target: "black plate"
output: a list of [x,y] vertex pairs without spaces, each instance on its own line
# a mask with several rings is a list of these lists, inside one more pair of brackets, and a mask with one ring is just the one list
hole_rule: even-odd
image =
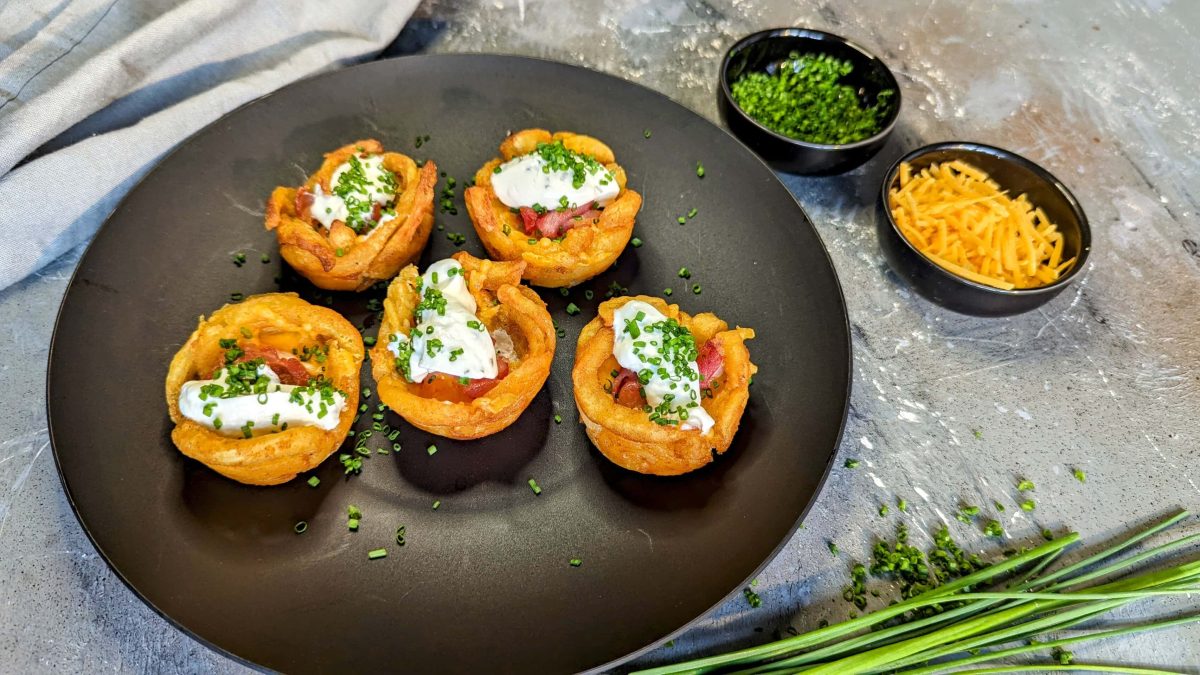
[[[368,64],[308,79],[243,107],[198,133],[160,164],[118,207],[83,258],[63,301],[50,357],[48,385],[50,432],[64,486],[86,532],[117,573],[153,608],[199,639],[240,659],[283,671],[558,672],[603,667],[667,638],[736,590],[788,539],[823,481],[847,411],[850,362],[847,316],[831,262],[804,213],[768,168],[724,131],[659,94],[613,77],[565,65],[521,58],[465,55],[412,57]],[[389,412],[385,421],[400,427],[401,453],[368,459],[361,475],[346,480],[335,457],[318,468],[318,489],[300,480],[276,488],[253,488],[224,479],[174,450],[162,392],[167,363],[202,315],[224,304],[232,292],[255,293],[292,288],[311,300],[325,298],[283,268],[257,211],[274,185],[299,183],[329,149],[366,136],[418,158],[431,157],[458,182],[458,216],[439,215],[447,231],[464,233],[469,251],[482,253],[461,202],[461,188],[510,130],[536,126],[585,132],[607,141],[645,200],[636,231],[646,245],[626,251],[614,268],[563,298],[556,290],[542,293],[565,332],[546,388],[511,429],[477,442],[454,442],[415,431]],[[569,375],[576,336],[612,283],[654,295],[671,286],[686,311],[710,310],[759,332],[750,350],[760,370],[733,448],[708,468],[672,480],[636,475],[608,463],[586,440],[572,401]],[[363,296],[336,294],[331,303],[358,325],[374,321]],[[455,251],[443,232],[435,231],[421,266]],[[345,529],[349,503],[366,514],[357,534]],[[367,550],[386,546],[388,558],[368,562]],[[407,525],[407,546],[392,541],[400,524]],[[693,207],[699,214],[682,227],[675,219]],[[248,252],[245,267],[231,264],[236,251]],[[566,316],[569,300],[583,308],[582,316]],[[536,497],[525,482],[532,476],[544,490]],[[684,264],[694,272],[686,282],[675,275]],[[310,523],[304,535],[292,533],[298,520]],[[427,133],[431,140],[416,150],[413,138]]]

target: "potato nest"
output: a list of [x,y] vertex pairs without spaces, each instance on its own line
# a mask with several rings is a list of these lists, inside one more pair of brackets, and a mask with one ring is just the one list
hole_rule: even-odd
[[[574,394],[581,420],[590,439],[609,460],[624,468],[644,474],[679,475],[704,466],[728,449],[739,426],[749,395],[749,381],[758,368],[751,362],[745,341],[756,336],[752,329],[740,327],[730,330],[726,323],[710,312],[690,316],[659,298],[636,296],[615,298],[600,304],[598,316],[585,326],[579,336],[572,376]],[[711,339],[716,339],[724,360],[723,372],[701,399],[701,404],[714,420],[714,425],[706,435],[697,430],[657,424],[642,409],[629,407],[616,401],[612,393],[613,371],[620,367],[613,355],[614,338],[613,313],[617,308],[633,300],[645,301],[692,332],[698,347]]]
[[553,323],[544,303],[534,290],[520,284],[526,262],[498,262],[477,259],[463,251],[452,256],[463,268],[468,289],[478,305],[477,317],[491,335],[501,328],[511,337],[515,358],[508,361],[508,372],[485,394],[471,399],[451,376],[439,375],[416,383],[408,381],[396,366],[396,355],[388,349],[389,337],[394,334],[408,335],[415,323],[414,311],[420,300],[415,286],[420,275],[414,265],[406,267],[389,287],[376,346],[371,351],[372,370],[380,399],[412,425],[427,432],[454,439],[473,439],[497,433],[512,424],[528,406],[548,378],[556,342]]
[[[344,146],[327,154],[319,170],[310,176],[301,188],[277,187],[268,199],[265,220],[266,229],[275,231],[282,257],[299,273],[321,289],[361,292],[381,280],[391,279],[405,265],[414,261],[427,243],[433,224],[433,202],[437,171],[435,163],[427,160],[421,168],[407,155],[385,151],[380,141],[366,139]],[[383,155],[382,166],[396,176],[395,217],[360,235],[341,220],[335,220],[327,230],[306,212],[307,208],[298,197],[311,194],[318,183],[326,195],[331,192],[330,180],[335,171],[352,156],[363,152]]]
[[[501,157],[491,160],[477,171],[474,185],[464,192],[465,203],[477,233],[491,257],[497,260],[523,260],[526,264],[523,278],[534,285],[546,287],[571,287],[596,276],[615,262],[629,241],[642,200],[638,193],[626,188],[626,171],[616,163],[612,149],[595,138],[564,131],[554,133],[541,129],[526,129],[510,135],[500,146]],[[527,234],[520,217],[497,197],[491,182],[495,168],[506,161],[536,151],[538,143],[550,143],[559,139],[568,150],[591,156],[613,173],[620,188],[618,196],[601,211],[599,217],[573,227],[562,238],[554,239]]]
[[[271,293],[248,297],[242,303],[226,305],[207,318],[201,317],[197,328],[172,359],[166,379],[166,398],[171,420],[176,424],[171,436],[179,451],[233,480],[253,485],[276,485],[290,480],[300,473],[316,467],[344,442],[358,408],[359,374],[365,351],[357,329],[333,310],[312,305],[292,293]],[[298,426],[249,438],[228,437],[181,415],[179,404],[180,389],[187,381],[208,379],[224,365],[226,350],[219,345],[221,340],[237,339],[238,347],[246,351],[259,350],[289,356],[319,347],[325,355],[323,364],[312,358],[301,364],[309,377],[322,375],[347,397],[336,428],[327,431],[315,426]]]

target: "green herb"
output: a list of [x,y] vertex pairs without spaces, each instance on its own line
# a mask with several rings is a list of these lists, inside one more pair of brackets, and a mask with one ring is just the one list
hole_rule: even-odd
[[686,223],[686,219],[684,216],[680,216],[677,218],[677,222],[681,225]]
[[562,420],[562,418],[560,414],[555,414],[553,418],[555,424],[561,424]]
[[578,558],[573,558],[569,561],[569,565],[573,567],[578,567],[582,564],[582,560]]
[[731,85],[732,98],[743,112],[765,126],[782,135],[816,144],[837,145],[859,142],[876,134],[892,111],[896,92],[890,89],[880,91],[871,105],[866,105],[858,91],[844,80],[855,70],[851,63],[825,54],[801,54],[794,52],[771,73],[753,72],[745,74]]
[[1073,474],[1076,480],[1082,483],[1086,483],[1086,475],[1084,471],[1079,468],[1073,468]]
[[669,297],[673,294],[673,290],[669,287],[664,289],[663,293],[664,295]]
[[238,303],[242,302],[245,298],[244,294],[240,292],[234,292],[230,294],[230,302],[234,303]]
[[360,520],[356,518],[350,518],[347,522],[347,526],[349,531],[357,531],[359,527]]
[[384,558],[387,556],[387,550],[384,548],[377,548],[379,549],[374,549],[368,552],[368,559],[373,560]]
[[264,253],[261,257],[261,262],[264,264],[268,264],[270,261],[270,257],[268,254]]
[[307,484],[311,487],[316,488],[320,483],[320,478],[316,476],[312,476],[307,480]]
[[232,257],[233,262],[237,267],[241,267],[246,261],[246,256],[244,252],[236,252]]
[[542,491],[540,487],[537,483],[535,479],[531,478],[528,481],[528,485],[535,495],[540,495]]
[[982,439],[983,435],[983,434],[982,430],[978,429],[972,429],[972,433],[975,437],[977,439]]
[[1035,489],[1034,483],[1026,479],[1021,479],[1016,487],[1017,490],[1022,492],[1027,491],[1031,491]]
[[395,542],[400,546],[406,545],[406,526],[402,525],[396,530],[395,537]]
[[697,283],[698,284],[693,284],[692,288],[692,292],[697,295],[701,294],[702,290],[702,288],[701,284]]
[[701,162],[698,161],[696,165],[696,173],[697,177],[702,179],[705,175],[705,170]]
[[633,237],[630,241],[630,245],[635,248],[639,248],[643,245],[643,241],[637,237]]
[[897,508],[902,512],[907,513],[908,509],[908,505],[906,500],[902,498],[898,498],[897,504]]
[[575,303],[571,302],[566,307],[566,312],[571,316],[578,315],[581,311],[579,307]]
[[430,456],[434,455],[437,451],[437,446],[432,444],[427,447],[427,454]]
[[687,214],[686,218],[690,219],[693,218],[697,215],[698,211],[696,208],[691,208]]
[[686,279],[691,277],[691,273],[689,269],[685,266],[680,268],[678,272],[678,277]]
[[300,534],[304,533],[307,529],[308,525],[306,521],[301,520],[296,523],[293,528],[295,533]]
[[1024,501],[1020,503],[1020,508],[1025,511],[1033,511],[1036,506],[1034,500],[1029,499]]
[[879,507],[878,512],[881,517],[885,517],[889,514],[890,509],[888,505],[884,504]]
[[998,520],[993,519],[988,521],[984,527],[983,531],[985,535],[995,537],[1000,537],[1004,536],[1004,531],[1001,524]]
[[645,129],[643,133],[644,138],[648,139],[651,138],[652,133],[650,129]]
[[432,505],[432,510],[436,510],[440,507],[441,501],[439,500],[435,500]]
[[827,546],[830,552],[834,556],[839,556],[839,549],[837,545],[832,541],[828,541]]
[[759,608],[762,603],[760,596],[750,588],[748,587],[743,589],[743,596],[748,604],[753,608]]
[[1005,506],[998,501],[994,501],[993,504],[994,507],[997,511],[1002,512],[1006,511]]
[[849,469],[857,469],[860,465],[860,461],[857,459],[849,458],[844,461],[844,466]]

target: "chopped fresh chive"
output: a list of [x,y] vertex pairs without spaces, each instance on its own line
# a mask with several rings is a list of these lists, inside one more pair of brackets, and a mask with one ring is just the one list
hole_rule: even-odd
[[705,175],[705,170],[701,162],[698,161],[696,165],[696,173],[697,177],[702,179]]
[[750,588],[743,588],[743,595],[747,603],[753,608],[757,608],[761,607],[762,601],[759,595]]
[[692,288],[692,292],[697,295],[701,294],[702,290],[702,288],[701,284],[697,283],[698,284],[693,284]]
[[889,505],[884,504],[879,507],[878,512],[881,517],[886,517],[890,510]]
[[680,216],[677,218],[677,222],[681,225],[686,223],[686,219],[684,216]]
[[406,526],[400,525],[396,531],[395,535],[395,539],[396,543],[400,546],[404,546],[406,543]]
[[1020,505],[1021,509],[1025,511],[1033,511],[1036,506],[1034,500],[1029,499],[1024,501]]
[[295,533],[300,534],[304,533],[307,529],[308,525],[306,521],[301,520],[296,523],[293,528]]
[[439,500],[435,500],[432,505],[432,510],[436,510],[440,507],[441,501]]
[[374,549],[368,552],[368,559],[373,560],[384,558],[387,556],[387,550],[384,548],[377,548],[379,549]]
[[261,257],[261,263],[266,264],[270,262],[270,257],[268,254],[264,253]]
[[562,420],[562,418],[560,414],[555,414],[553,419],[554,419],[555,424],[561,424]]
[[432,444],[427,447],[427,454],[430,456],[434,455],[437,451],[437,446]]
[[689,269],[685,266],[680,268],[678,272],[678,277],[686,279],[691,277],[691,273]]
[[308,478],[307,484],[311,487],[316,488],[320,483],[320,478],[316,476],[312,476]]
[[578,558],[574,558],[569,561],[569,565],[573,567],[578,567],[582,564],[582,560]]
[[647,128],[647,129],[644,130],[643,134],[644,138],[648,139],[651,138],[652,134],[651,130]]
[[363,341],[364,345],[368,347],[374,346],[376,343],[376,338],[372,336],[364,336]]
[[698,211],[696,208],[691,208],[688,213],[686,217],[690,219],[693,218],[697,215]]
[[1034,483],[1026,479],[1021,479],[1016,487],[1017,490],[1022,492],[1027,491],[1031,491],[1035,489]]
[[639,248],[643,245],[643,241],[637,237],[633,237],[630,241],[630,245],[635,248]]
[[1086,474],[1082,469],[1078,468],[1073,468],[1073,474],[1075,479],[1082,483],[1086,483]]
[[566,312],[571,316],[578,315],[581,311],[579,307],[575,303],[571,302],[566,307]]
[[535,495],[541,495],[542,490],[533,477],[528,480],[528,485]]
[[356,518],[350,518],[347,522],[347,526],[350,531],[358,531],[360,521]]
[[897,502],[897,508],[902,512],[907,513],[908,509],[908,505],[906,500],[900,497]]
[[837,545],[831,540],[827,542],[827,544],[829,550],[832,555],[837,556],[839,555],[839,549]]
[[853,469],[857,468],[860,464],[860,461],[857,459],[849,458],[845,460],[844,465],[846,468]]

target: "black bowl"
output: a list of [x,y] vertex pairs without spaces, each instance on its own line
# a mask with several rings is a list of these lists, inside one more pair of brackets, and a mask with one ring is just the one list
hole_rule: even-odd
[[[833,34],[803,28],[782,28],[762,31],[743,38],[728,50],[721,65],[718,103],[723,121],[737,137],[776,169],[791,173],[811,175],[828,175],[842,173],[861,165],[877,153],[892,131],[898,118],[901,102],[900,88],[894,76],[883,62],[855,43]],[[779,134],[756,121],[740,109],[732,97],[731,84],[747,72],[773,72],[792,52],[826,54],[851,63],[854,69],[842,82],[858,89],[863,106],[874,105],[880,92],[891,89],[894,93],[891,109],[879,132],[868,138],[851,144],[833,145],[810,143]]]
[[[1012,152],[984,144],[960,142],[946,142],[925,146],[902,156],[886,173],[879,194],[879,214],[876,224],[881,246],[894,271],[926,298],[956,312],[978,316],[1007,316],[1029,311],[1049,301],[1069,285],[1085,266],[1091,247],[1091,232],[1086,216],[1078,202],[1066,186],[1046,170],[1029,160]],[[942,268],[915,248],[900,231],[888,207],[889,191],[897,181],[900,165],[907,161],[916,172],[935,162],[942,163],[958,159],[982,170],[1011,195],[1025,194],[1033,205],[1042,209],[1064,236],[1063,260],[1076,257],[1074,265],[1056,282],[1039,288],[1003,290],[965,279]]]

